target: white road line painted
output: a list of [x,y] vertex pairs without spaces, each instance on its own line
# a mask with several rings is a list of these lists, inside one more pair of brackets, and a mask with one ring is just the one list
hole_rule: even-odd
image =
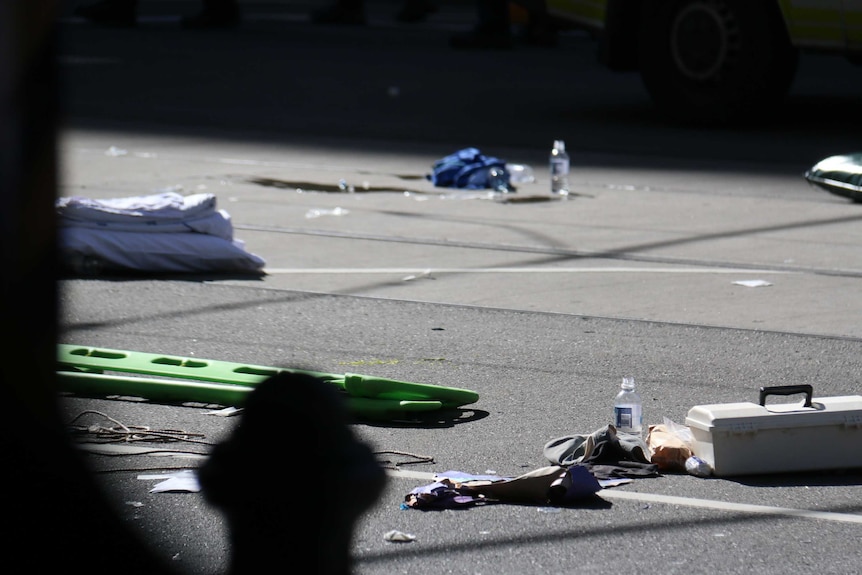
[[[736,503],[695,498],[688,498],[647,493],[617,490],[612,488],[600,491],[600,497],[608,499],[628,500],[684,506],[752,514],[759,514],[834,521],[848,523],[862,524],[862,515],[856,514],[815,511],[811,510]],[[398,469],[400,470],[389,470],[388,474],[393,477],[417,479],[432,483],[435,479],[435,474],[426,472],[420,472]]]
[[604,490],[599,494],[604,498],[633,500],[712,509],[745,513],[775,515],[789,516],[808,519],[817,519],[853,523],[862,524],[862,515],[816,511],[803,509],[776,507],[709,500],[623,491]]
[[427,275],[437,273],[528,273],[532,274],[543,273],[650,273],[673,274],[743,274],[747,275],[768,274],[785,274],[794,272],[767,270],[713,268],[627,268],[623,267],[601,268],[575,267],[546,268],[526,267],[491,267],[489,268],[428,268],[424,269],[410,268],[267,268],[263,271],[269,274],[381,274],[400,274]]

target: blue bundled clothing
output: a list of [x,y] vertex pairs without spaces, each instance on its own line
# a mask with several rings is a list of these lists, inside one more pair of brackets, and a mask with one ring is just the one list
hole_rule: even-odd
[[469,189],[498,189],[502,187],[509,188],[509,175],[504,160],[496,157],[483,155],[476,147],[468,147],[446,156],[436,161],[432,166],[432,173],[427,175],[427,179],[438,187]]

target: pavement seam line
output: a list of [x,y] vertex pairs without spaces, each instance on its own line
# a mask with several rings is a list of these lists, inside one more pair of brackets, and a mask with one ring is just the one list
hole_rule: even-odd
[[626,268],[622,267],[604,268],[571,267],[557,268],[517,267],[484,267],[482,268],[429,268],[425,269],[409,268],[264,268],[266,274],[379,274],[394,273],[398,274],[411,273],[525,273],[533,274],[540,273],[618,273],[707,274],[786,274],[795,272],[749,269],[681,268]]

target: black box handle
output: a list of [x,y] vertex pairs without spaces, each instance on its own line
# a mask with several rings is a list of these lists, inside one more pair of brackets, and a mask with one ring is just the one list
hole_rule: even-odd
[[806,396],[804,407],[811,407],[812,403],[813,387],[808,384],[800,384],[796,385],[790,385],[763,387],[760,388],[759,401],[761,406],[765,406],[767,395],[792,395],[804,393]]

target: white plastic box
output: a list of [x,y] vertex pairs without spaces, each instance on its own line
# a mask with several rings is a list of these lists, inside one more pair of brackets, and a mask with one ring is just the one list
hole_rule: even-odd
[[[811,385],[766,387],[760,389],[760,404],[747,402],[741,403],[702,405],[691,408],[686,416],[686,424],[691,430],[694,441],[692,450],[695,455],[709,463],[715,476],[727,476],[823,470],[862,468],[862,396],[838,396],[813,399]],[[792,395],[805,392],[805,400],[793,403],[771,403],[767,401],[768,395]]]

